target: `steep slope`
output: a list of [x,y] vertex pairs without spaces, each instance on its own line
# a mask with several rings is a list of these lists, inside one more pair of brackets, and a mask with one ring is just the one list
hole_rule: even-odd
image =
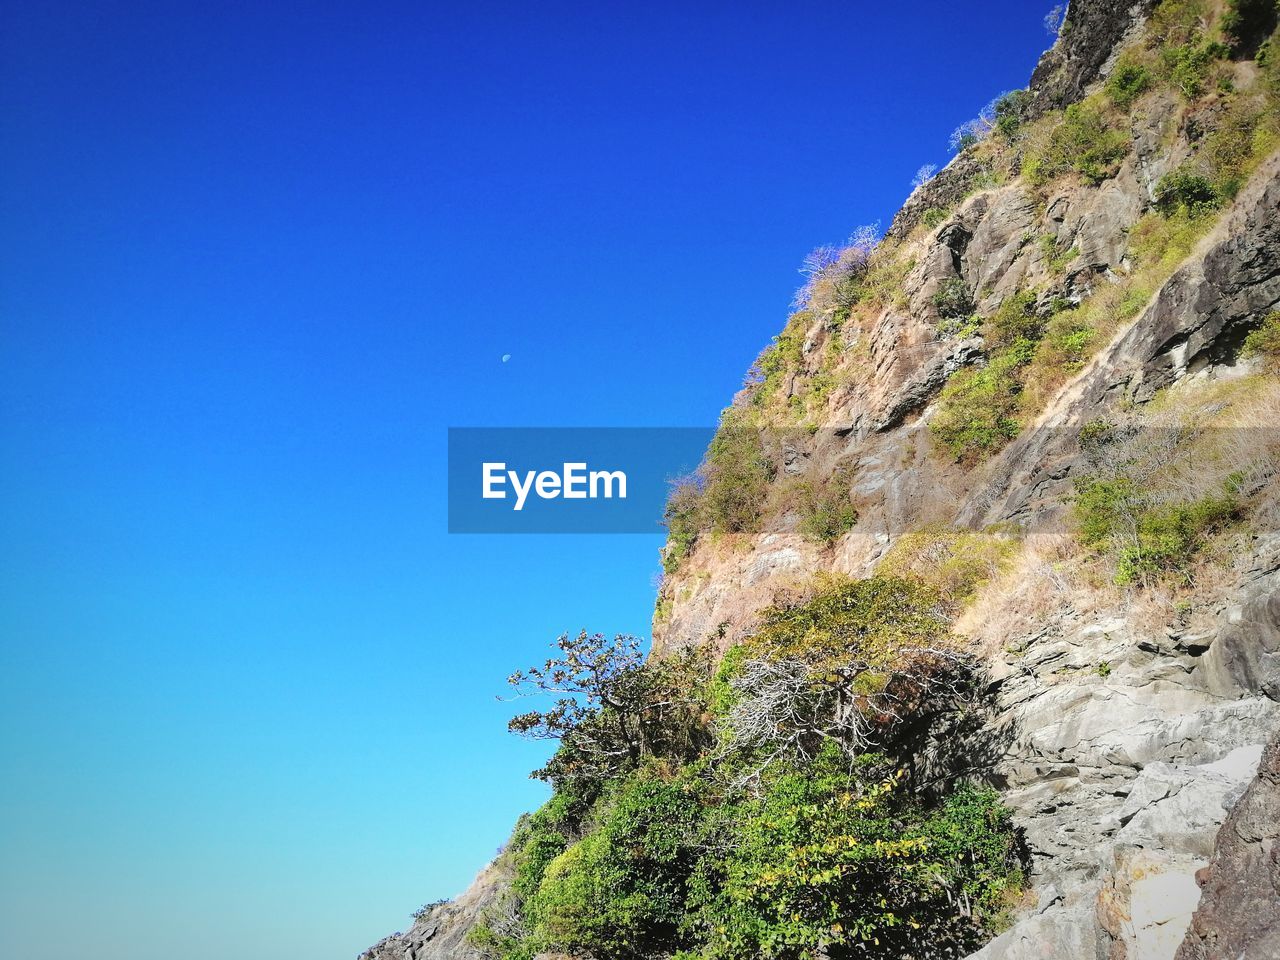
[[[982,690],[963,710],[914,723],[897,740],[920,787],[967,778],[998,786],[1029,851],[1029,894],[1006,931],[975,955],[984,958],[1173,957],[1192,922],[1212,855],[1206,896],[1181,956],[1236,956],[1256,925],[1238,923],[1243,912],[1280,917],[1275,891],[1248,885],[1275,865],[1258,818],[1275,791],[1268,764],[1220,838],[1218,830],[1251,780],[1280,720],[1280,499],[1276,493],[1280,381],[1265,349],[1244,349],[1280,304],[1280,155],[1273,154],[1280,90],[1274,62],[1249,56],[1261,37],[1243,37],[1235,54],[1214,43],[1225,3],[1077,0],[1025,94],[1005,99],[971,129],[971,142],[948,167],[914,193],[874,251],[866,238],[818,259],[798,309],[726,414],[721,433],[755,445],[744,467],[738,441],[676,500],[654,628],[655,657],[709,646],[722,654],[751,637],[769,605],[823,576],[909,575],[933,583],[953,602],[954,628],[978,663]],[[509,864],[500,861],[454,904],[437,907],[363,956],[371,960],[491,956],[463,940],[479,915],[501,903]]]

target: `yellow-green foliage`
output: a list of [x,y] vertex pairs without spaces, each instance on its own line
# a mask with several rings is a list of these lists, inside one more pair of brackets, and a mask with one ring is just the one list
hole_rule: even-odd
[[1106,113],[1104,104],[1098,94],[1071,105],[1060,115],[1053,115],[1046,121],[1047,132],[1029,142],[1023,158],[1022,174],[1029,183],[1038,186],[1071,171],[1078,173],[1088,182],[1097,184],[1115,175],[1130,145],[1129,133],[1113,126]]
[[1114,476],[1090,476],[1078,481],[1075,508],[1082,544],[1111,553],[1116,565],[1115,581],[1119,584],[1145,583],[1160,576],[1189,580],[1188,566],[1210,537],[1238,516],[1240,505],[1234,483],[1229,481],[1221,493],[1183,502],[1160,502],[1133,477],[1121,474]]
[[665,572],[674,572],[691,550],[695,541],[703,532],[736,533],[757,531],[774,475],[775,466],[764,445],[762,431],[753,425],[748,414],[737,408],[728,408],[722,416],[720,425],[698,470],[674,485],[664,512],[664,520],[668,528],[668,543],[663,556]]
[[[1010,898],[1024,883],[1016,833],[995,791],[958,784],[933,786],[931,803],[911,794],[905,772],[847,740],[847,716],[861,713],[883,733],[892,719],[873,698],[888,690],[896,713],[947,703],[947,694],[921,684],[912,689],[904,665],[941,650],[949,635],[936,588],[915,580],[878,576],[866,581],[821,580],[809,594],[778,603],[763,614],[757,634],[728,652],[716,673],[671,674],[667,661],[629,662],[635,695],[651,700],[646,741],[655,746],[631,764],[597,766],[574,777],[556,779],[553,799],[519,824],[502,859],[515,877],[507,899],[485,911],[468,941],[493,960],[527,960],[547,952],[623,960],[668,956],[714,960],[803,960],[848,949],[869,960],[970,952],[996,932]],[[772,723],[764,724],[765,744],[708,734],[731,721],[753,693],[743,678],[771,663],[782,670],[801,663],[801,684],[767,696],[785,718],[803,717],[813,750],[761,753],[776,735]],[[617,710],[603,702],[567,728],[549,768],[562,769],[578,735],[604,736]],[[702,725],[700,734],[665,727],[678,715],[678,726]],[[841,694],[814,700],[816,686]],[[547,664],[551,684],[562,663]]]
[[752,401],[756,406],[763,407],[773,398],[784,381],[800,369],[803,359],[803,347],[806,328],[814,321],[809,311],[800,311],[790,316],[783,330],[761,354],[755,363],[749,375],[749,383],[753,384]]
[[702,527],[703,521],[701,513],[702,485],[700,478],[696,476],[682,478],[674,484],[665,506],[664,521],[668,530],[668,537],[662,556],[664,571],[672,574],[690,553]]
[[1143,215],[1130,231],[1130,250],[1141,269],[1161,278],[1170,274],[1189,255],[1195,244],[1207,231],[1212,224],[1212,219],[1193,217],[1188,210],[1183,209],[1166,218],[1155,212]]
[[1226,107],[1212,132],[1204,140],[1197,157],[1219,196],[1225,199],[1233,198],[1256,167],[1275,147],[1277,142],[1277,106],[1279,102],[1275,92],[1267,95],[1265,86],[1262,92],[1233,94],[1228,99]]
[[1258,327],[1249,333],[1244,342],[1242,352],[1244,356],[1261,358],[1265,368],[1274,373],[1280,373],[1280,310],[1266,316]]
[[[803,960],[819,956],[888,957],[966,955],[983,940],[1001,912],[1008,892],[1022,885],[1008,818],[993,790],[961,787],[928,814],[902,801],[900,775],[869,783],[848,772],[848,761],[835,754],[808,770],[777,778],[762,796],[742,804],[723,822],[729,833],[724,859],[702,862],[693,885],[692,904],[701,942],[695,955],[710,960]],[[955,897],[973,903],[974,926],[956,920]]]
[[1037,312],[1037,297],[1034,291],[1021,291],[1005,299],[991,316],[982,321],[981,328],[986,343],[990,348],[999,349],[1010,347],[1020,341],[1033,341],[1039,339],[1044,329],[1044,320]]
[[793,658],[815,664],[842,664],[854,655],[870,665],[869,674],[891,666],[902,647],[943,643],[948,633],[947,624],[940,611],[938,589],[921,581],[897,577],[876,577],[863,580],[832,579],[820,582],[815,594],[782,601],[762,613],[756,632],[745,645],[750,656]]
[[719,532],[749,532],[756,529],[773,473],[773,463],[765,451],[761,432],[731,408],[725,415],[717,432],[710,445],[703,468],[705,480],[700,508],[704,525]]
[[885,576],[916,578],[935,587],[943,601],[952,608],[960,607],[972,598],[979,587],[1006,567],[1017,548],[1016,541],[1000,534],[959,529],[948,525],[931,525],[899,537],[878,567],[878,574]]
[[[603,785],[599,799],[573,821],[561,821],[514,839],[509,856],[516,866],[520,891],[510,905],[519,921],[500,924],[492,910],[469,936],[470,943],[495,960],[529,960],[540,952],[568,953],[612,960],[665,956],[711,960],[801,960],[847,948],[870,960],[927,955],[940,949],[958,955],[970,952],[991,935],[1010,897],[1023,883],[1016,832],[995,790],[960,785],[927,807],[907,793],[904,775],[873,754],[851,761],[831,744],[813,762],[777,768],[751,796],[724,790],[701,762],[676,771],[655,766]],[[956,913],[958,900],[968,905],[964,916]]]
[[809,539],[828,545],[834,542],[855,526],[858,518],[858,512],[851,499],[852,476],[848,470],[839,468],[819,477],[805,477],[794,481],[782,489],[780,495],[782,499],[781,510],[791,506],[799,515],[798,530]]
[[1115,106],[1123,110],[1128,110],[1136,100],[1152,86],[1154,80],[1149,69],[1132,54],[1128,54],[1120,59],[1106,83],[1105,88],[1108,97]]
[[1019,400],[1023,387],[1020,371],[1031,359],[1035,345],[1025,340],[1018,340],[1011,346],[993,354],[985,365],[961,370],[950,378],[941,393],[938,411],[929,422],[932,435],[957,461],[971,463],[1002,447],[1020,431]]

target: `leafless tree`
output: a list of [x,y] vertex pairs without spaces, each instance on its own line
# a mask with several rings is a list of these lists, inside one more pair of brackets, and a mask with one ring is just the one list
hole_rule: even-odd
[[932,180],[938,170],[936,164],[925,164],[920,167],[913,178],[911,184],[913,190],[917,189]]
[[941,646],[908,645],[894,651],[892,656],[872,662],[852,651],[844,665],[814,664],[796,657],[747,659],[730,682],[736,700],[721,724],[721,756],[747,756],[756,758],[734,782],[739,789],[757,784],[765,771],[778,762],[812,760],[827,740],[836,740],[851,757],[878,748],[901,721],[931,704],[938,706],[955,704],[961,696],[970,665],[968,656]]

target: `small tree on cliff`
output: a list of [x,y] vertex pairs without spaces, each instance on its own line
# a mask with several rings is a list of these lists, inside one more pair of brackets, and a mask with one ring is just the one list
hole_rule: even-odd
[[708,671],[707,654],[695,651],[646,661],[639,638],[627,635],[588,634],[585,630],[573,637],[565,633],[554,644],[560,655],[547,659],[544,664],[514,673],[507,680],[519,696],[554,697],[551,708],[519,714],[508,722],[509,731],[528,738],[559,740],[560,746],[553,758],[532,776],[557,782],[570,779],[607,777],[634,766],[645,755],[691,756],[698,751],[707,735],[701,694]]

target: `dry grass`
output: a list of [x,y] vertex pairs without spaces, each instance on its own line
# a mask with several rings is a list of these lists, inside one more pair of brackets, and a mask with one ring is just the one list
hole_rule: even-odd
[[998,653],[1071,611],[1083,617],[1106,614],[1126,617],[1136,634],[1156,636],[1173,627],[1192,632],[1211,628],[1217,602],[1233,590],[1251,556],[1249,541],[1257,530],[1280,530],[1280,485],[1273,481],[1280,469],[1280,381],[1262,374],[1227,380],[1186,383],[1165,393],[1136,419],[1139,429],[1109,454],[1110,458],[1141,474],[1145,488],[1163,502],[1184,502],[1221,491],[1228,477],[1237,476],[1246,511],[1245,522],[1213,539],[1195,558],[1184,579],[1152,582],[1142,589],[1114,585],[1108,560],[1083,549],[1070,532],[1032,532],[1001,572],[979,587],[973,600],[957,619],[954,629],[972,642],[979,653]]
[[1022,542],[1020,551],[1010,558],[1002,571],[979,588],[973,600],[955,621],[954,630],[973,644],[975,654],[995,654],[1015,640],[1038,630],[1071,608],[1088,608],[1094,591],[1083,564],[1083,555],[1074,538],[1067,533],[1030,533]]

